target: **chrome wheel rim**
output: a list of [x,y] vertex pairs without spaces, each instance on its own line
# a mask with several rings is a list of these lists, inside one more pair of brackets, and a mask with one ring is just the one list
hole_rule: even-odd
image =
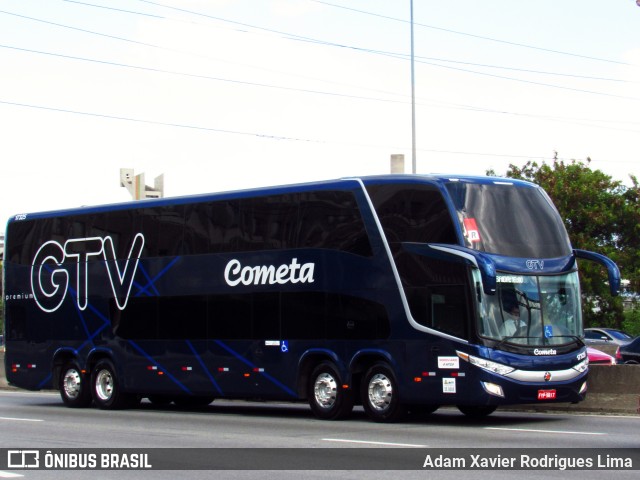
[[335,405],[336,401],[338,386],[334,377],[328,373],[321,373],[316,379],[314,385],[314,397],[317,404],[322,408],[329,409]]
[[101,370],[96,377],[96,381],[95,390],[97,395],[100,400],[104,401],[108,401],[111,397],[113,393],[113,377],[111,373],[107,370]]
[[383,411],[390,406],[393,395],[393,389],[391,381],[388,377],[383,374],[378,373],[371,377],[368,387],[368,397],[370,406],[377,411]]
[[63,380],[63,384],[64,392],[67,398],[72,399],[76,399],[80,395],[81,389],[81,375],[77,370],[73,369],[66,370]]

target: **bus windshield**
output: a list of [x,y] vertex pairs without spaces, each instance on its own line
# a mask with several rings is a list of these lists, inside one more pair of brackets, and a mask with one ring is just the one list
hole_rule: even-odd
[[465,239],[466,246],[473,249],[511,257],[528,258],[552,258],[568,256],[572,253],[567,234],[561,218],[542,189],[536,187],[526,188],[518,188],[508,182],[496,182],[489,184],[477,184],[458,181],[448,183],[447,188],[455,206]]
[[498,274],[497,291],[495,295],[484,295],[480,303],[479,332],[483,337],[502,342],[525,346],[545,346],[566,344],[575,341],[582,333],[582,322],[580,306],[580,293],[577,271],[566,274],[549,276]]

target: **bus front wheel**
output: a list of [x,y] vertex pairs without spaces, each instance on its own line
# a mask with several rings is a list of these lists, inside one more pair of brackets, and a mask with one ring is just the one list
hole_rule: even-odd
[[91,391],[88,380],[78,365],[76,361],[70,361],[64,365],[60,373],[58,386],[63,401],[68,407],[79,408],[87,407],[92,402]]
[[372,366],[366,373],[361,384],[361,395],[363,407],[367,415],[373,420],[377,422],[394,422],[399,420],[407,413],[407,407],[400,402],[400,398],[398,390],[398,384],[391,368],[386,363],[379,363]]
[[315,416],[324,420],[335,420],[347,417],[352,412],[354,401],[352,392],[350,388],[343,388],[341,378],[336,367],[331,363],[327,362],[323,362],[314,369],[310,378],[308,389],[309,404]]
[[125,408],[133,404],[133,396],[122,391],[117,377],[116,370],[112,362],[106,358],[98,362],[92,372],[91,379],[93,400],[98,408],[108,410],[112,410]]

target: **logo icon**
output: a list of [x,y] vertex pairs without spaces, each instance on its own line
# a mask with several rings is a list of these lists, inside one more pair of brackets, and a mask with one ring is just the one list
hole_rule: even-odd
[[7,455],[7,468],[39,468],[39,450],[8,450]]
[[551,381],[552,377],[551,373],[548,370],[544,375],[544,381],[547,382]]
[[544,268],[544,260],[526,260],[526,267],[530,270],[543,270]]

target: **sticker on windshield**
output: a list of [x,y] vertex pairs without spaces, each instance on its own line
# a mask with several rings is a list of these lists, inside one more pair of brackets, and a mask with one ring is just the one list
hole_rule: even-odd
[[523,276],[509,275],[497,275],[496,279],[497,283],[519,284],[523,284],[525,282]]
[[480,242],[481,240],[479,232],[475,218],[464,218],[463,221],[464,227],[466,232],[466,236],[470,242]]
[[553,326],[549,325],[545,325],[547,326],[544,326],[544,334],[545,338],[550,338],[554,336],[553,333]]

